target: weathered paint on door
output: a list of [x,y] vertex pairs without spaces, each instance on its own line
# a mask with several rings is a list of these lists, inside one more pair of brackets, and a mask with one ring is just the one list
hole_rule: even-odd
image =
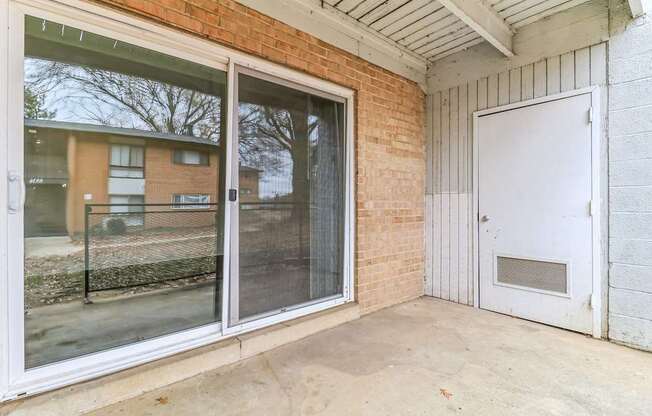
[[592,195],[592,131],[589,116],[592,95],[588,93],[478,117],[476,129],[478,180],[480,308],[491,310],[586,333],[592,333],[592,311],[591,306],[593,263],[591,203]]

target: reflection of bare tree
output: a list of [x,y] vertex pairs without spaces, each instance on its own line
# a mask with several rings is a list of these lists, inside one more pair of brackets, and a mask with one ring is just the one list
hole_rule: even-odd
[[309,119],[307,111],[295,111],[258,104],[240,104],[239,130],[239,150],[241,158],[248,165],[260,168],[268,172],[274,172],[283,168],[290,158],[292,175],[292,189],[293,199],[298,202],[306,200],[308,191],[308,143],[318,125],[318,118]]
[[[155,80],[92,67],[28,58],[26,64],[26,85],[36,96],[45,111],[50,111],[65,119],[75,118],[109,126],[141,129],[148,131],[200,137],[219,143],[221,131],[221,112],[222,98]],[[290,109],[255,103],[241,103],[239,123],[239,152],[242,163],[272,174],[292,170],[292,195],[297,202],[307,200],[308,182],[309,141],[319,124],[319,117],[310,117],[307,109]],[[305,103],[294,103],[294,107],[307,107]]]
[[163,82],[86,66],[78,66],[57,62],[44,61],[32,59],[27,83],[32,90],[51,95],[58,101],[52,104],[74,105],[75,114],[80,118],[101,124],[117,127],[135,128],[151,131],[201,137],[218,143],[220,134],[221,98]]

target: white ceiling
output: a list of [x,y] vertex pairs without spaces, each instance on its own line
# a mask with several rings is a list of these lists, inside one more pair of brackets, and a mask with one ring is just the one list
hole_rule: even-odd
[[[454,53],[468,48],[484,41],[486,34],[469,26],[458,17],[460,13],[454,14],[437,0],[323,0],[324,7],[331,7],[366,26],[381,36],[432,62]],[[589,0],[488,0],[483,3],[489,13],[496,15],[512,31],[550,15],[580,4]],[[452,3],[446,0],[446,4]]]

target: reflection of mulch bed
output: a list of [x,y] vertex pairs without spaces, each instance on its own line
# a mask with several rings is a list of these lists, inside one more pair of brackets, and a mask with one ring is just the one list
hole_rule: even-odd
[[[92,291],[115,289],[125,292],[154,290],[162,287],[175,287],[186,285],[185,280],[204,280],[214,277],[216,257],[209,257],[164,261],[159,263],[141,264],[135,264],[92,271],[90,275],[90,287]],[[26,263],[34,263],[37,267],[30,269],[25,279],[25,299],[27,307],[65,302],[83,298],[83,285],[84,281],[83,260],[72,256],[55,256],[44,258],[28,259]],[[49,271],[38,273],[38,269],[42,269],[53,263],[68,266],[68,270],[58,270],[54,268]],[[76,263],[81,263],[78,268],[74,269]]]
[[[90,286],[92,290],[119,289],[106,292],[92,292],[92,296],[141,293],[168,287],[179,287],[214,279],[217,253],[221,253],[223,247],[214,243],[215,231],[214,227],[198,227],[191,229],[151,229],[117,236],[105,235],[91,237],[91,275]],[[28,308],[83,299],[84,266],[84,252],[82,250],[66,256],[28,257],[25,261],[25,301]],[[299,249],[299,227],[289,219],[266,222],[258,215],[242,215],[241,222],[244,230],[240,235],[242,266],[272,262],[284,259],[309,256],[309,226],[304,226],[303,250]],[[83,240],[76,239],[73,243],[83,245]],[[248,227],[246,223],[254,223],[257,227]]]
[[90,274],[90,290],[93,291],[105,290],[114,288],[140,286],[163,281],[173,280],[181,278],[212,274],[215,272],[216,264],[216,256],[179,259],[146,264],[132,264],[96,270],[92,270]]
[[56,256],[25,258],[25,302],[27,307],[34,307],[39,305],[56,303],[83,298],[84,261],[83,253],[64,256]]

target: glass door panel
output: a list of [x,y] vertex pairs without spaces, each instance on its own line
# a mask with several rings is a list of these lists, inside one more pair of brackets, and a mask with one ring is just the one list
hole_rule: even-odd
[[31,368],[220,321],[223,249],[224,197],[226,73],[208,67],[44,19],[27,16],[25,20],[24,97],[24,131],[23,144],[26,197],[24,212],[24,301],[25,368]]
[[238,213],[238,248],[236,293],[232,294],[234,322],[250,320],[342,294],[343,280],[345,179],[344,105],[342,101],[329,98],[241,69],[237,75],[238,115],[237,151],[238,155],[237,178],[239,190]]

